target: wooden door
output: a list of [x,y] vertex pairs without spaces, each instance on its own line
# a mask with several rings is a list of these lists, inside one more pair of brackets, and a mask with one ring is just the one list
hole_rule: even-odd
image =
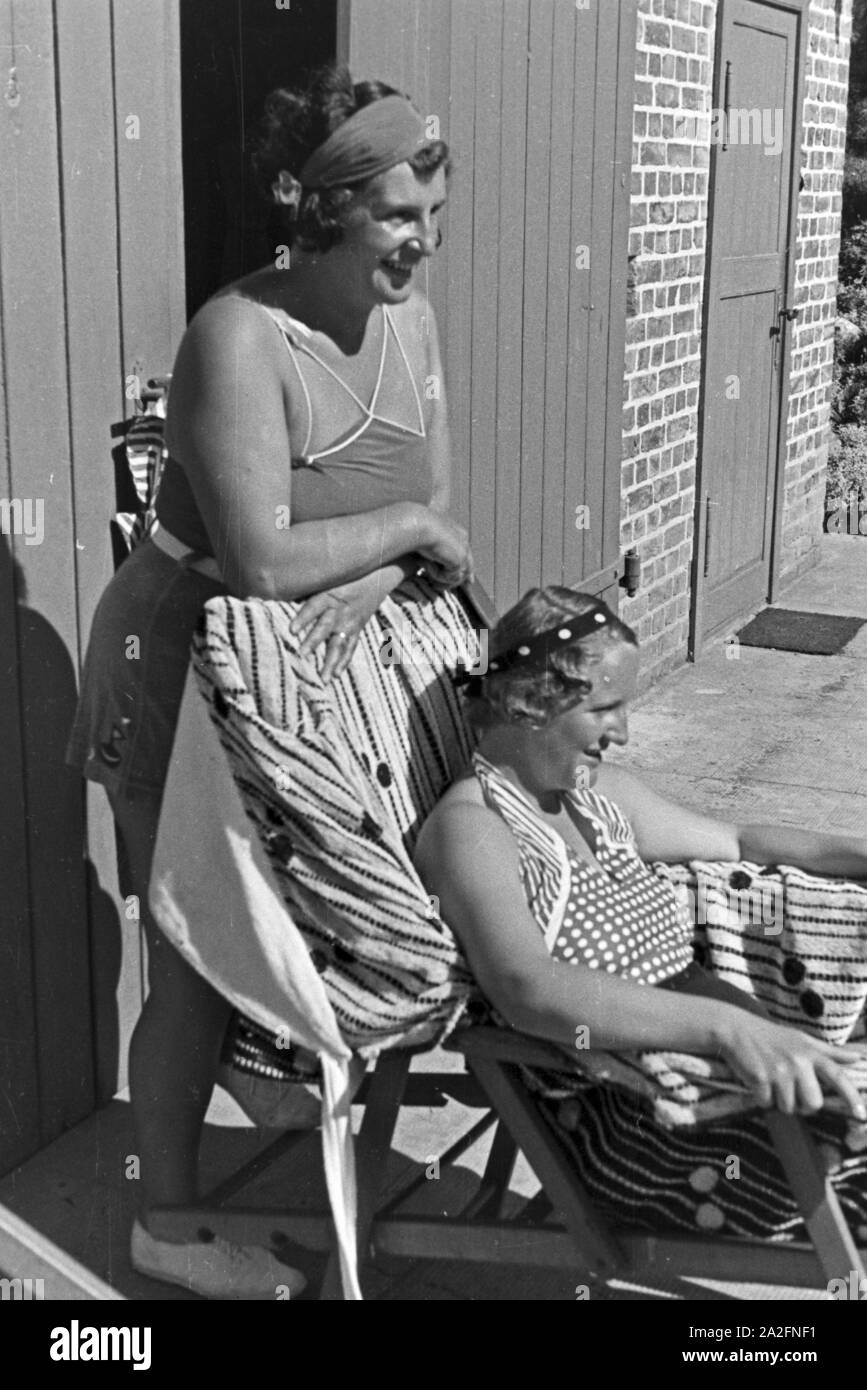
[[761,0],[724,0],[719,14],[712,135],[710,238],[705,307],[705,347],[693,603],[693,645],[760,607],[769,595],[773,571],[775,521],[782,503],[781,472],[785,439],[782,395],[787,381],[787,327],[793,272],[791,245],[796,223],[793,204],[798,192],[795,156],[799,148],[801,3],[782,5]]
[[305,71],[335,59],[336,6],[319,0],[291,0],[279,6],[272,0],[180,0],[181,85],[186,287],[189,318],[217,289],[274,259],[274,239],[268,236],[268,211],[257,190],[251,163],[251,138],[256,134],[266,95],[276,87],[290,87],[303,80]]
[[479,576],[502,609],[533,584],[570,583],[600,592],[616,606],[619,547],[622,395],[636,14],[636,0],[609,0],[583,9],[565,0],[345,0],[338,11],[338,51],[357,79],[378,77],[410,95],[423,115],[435,118],[454,156],[442,248],[430,264],[428,291],[439,323],[453,439],[454,508],[469,527]]

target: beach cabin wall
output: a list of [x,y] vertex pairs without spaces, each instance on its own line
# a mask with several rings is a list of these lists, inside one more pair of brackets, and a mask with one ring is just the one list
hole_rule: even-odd
[[443,245],[429,269],[429,292],[438,320],[450,407],[457,511],[469,524],[478,573],[503,608],[532,584],[564,582],[592,587],[616,602],[619,553],[621,432],[637,0],[581,4],[550,0],[346,0],[338,10],[338,47],[357,77],[378,77],[405,91],[454,152]]
[[0,774],[0,872],[3,884],[0,948],[0,1172],[49,1141],[116,1090],[141,997],[141,954],[135,921],[126,920],[117,888],[114,841],[106,799],[99,788],[83,793],[80,778],[62,763],[75,700],[81,656],[96,602],[113,570],[108,521],[116,506],[110,427],[133,411],[134,379],[167,370],[185,325],[177,5],[166,0],[0,0],[0,355],[0,497],[10,504],[0,540],[0,698],[4,732]]
[[[43,1146],[125,1086],[127,1048],[143,995],[143,953],[134,909],[119,893],[113,829],[106,798],[62,763],[95,604],[115,568],[108,526],[126,464],[112,457],[112,427],[133,413],[136,385],[170,368],[188,316],[242,252],[243,226],[214,250],[213,179],[194,178],[196,160],[208,141],[197,93],[208,80],[202,0],[0,0],[0,86],[0,501],[0,698],[5,735],[0,774],[0,867],[4,885],[0,934],[0,1173]],[[241,48],[276,23],[285,23],[288,81],[299,61],[333,55],[348,59],[356,76],[379,76],[411,94],[454,150],[444,246],[430,267],[429,290],[440,325],[454,440],[456,512],[471,526],[479,575],[501,606],[541,580],[583,583],[617,600],[620,446],[635,0],[582,7],[559,0],[352,0],[317,7],[305,0],[279,9],[266,0],[213,0],[211,42]],[[221,150],[244,149],[256,84],[242,61],[224,94],[238,128],[220,131]],[[273,83],[261,60],[256,81]]]

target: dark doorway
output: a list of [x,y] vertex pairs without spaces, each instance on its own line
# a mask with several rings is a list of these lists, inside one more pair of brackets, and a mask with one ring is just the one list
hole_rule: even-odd
[[272,0],[181,0],[182,127],[187,309],[189,318],[216,289],[264,263],[273,252],[268,236],[268,209],[259,197],[250,169],[250,145],[266,94],[275,87],[295,84],[311,68],[333,59],[336,51],[336,0],[288,0],[285,9]]
[[790,320],[794,315],[792,237],[796,226],[797,158],[799,153],[805,0],[725,0],[719,10],[714,101],[716,136],[712,150],[709,254],[705,294],[704,372],[694,566],[691,652],[694,656],[706,639],[757,608],[771,596],[782,496]]

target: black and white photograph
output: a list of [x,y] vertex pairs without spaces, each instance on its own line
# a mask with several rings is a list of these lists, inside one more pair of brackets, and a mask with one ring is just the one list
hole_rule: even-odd
[[[158,1374],[172,1365],[159,1328],[181,1328],[179,1303],[572,1301],[584,1350],[619,1336],[642,1366],[642,1327],[669,1325],[658,1374],[692,1363],[825,1364],[826,1302],[867,1300],[867,67],[867,0],[0,0],[0,874],[0,1301],[90,1304],[5,1319],[28,1365],[64,1375],[72,1362],[113,1362]],[[226,1310],[203,1324],[249,1338],[271,1371],[275,1315]]]

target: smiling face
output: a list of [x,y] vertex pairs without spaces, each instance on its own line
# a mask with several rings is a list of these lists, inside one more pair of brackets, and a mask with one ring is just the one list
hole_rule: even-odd
[[446,182],[444,169],[440,167],[431,175],[420,178],[408,163],[404,162],[369,180],[355,196],[345,218],[343,239],[329,254],[334,270],[338,261],[352,284],[352,299],[374,303],[399,304],[410,297],[416,267],[436,249],[439,229],[439,214],[445,202]]
[[624,641],[618,641],[606,647],[600,660],[588,668],[587,679],[592,681],[592,688],[582,701],[543,727],[526,732],[526,754],[535,782],[540,789],[559,792],[570,791],[581,785],[592,786],[595,782],[604,751],[610,744],[625,745],[628,740],[627,707],[635,697],[639,664],[638,649]]

